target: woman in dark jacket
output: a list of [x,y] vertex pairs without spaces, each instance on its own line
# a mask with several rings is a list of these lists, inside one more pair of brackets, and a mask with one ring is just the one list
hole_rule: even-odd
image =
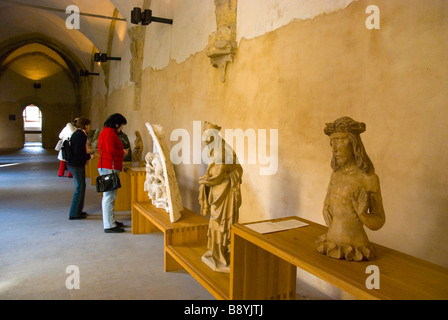
[[[123,160],[124,156],[128,154],[128,150],[123,148],[123,145],[118,135],[127,121],[122,115],[117,113],[117,114],[112,115],[104,122],[104,128],[100,134],[98,141],[98,150],[99,154],[98,169],[100,175],[104,175],[122,171]],[[123,224],[115,220],[114,211],[114,205],[117,194],[117,190],[105,192],[104,191],[102,201],[102,208],[104,232],[109,233],[124,233]]]
[[84,204],[86,186],[85,175],[85,166],[88,160],[93,159],[94,155],[89,153],[87,147],[87,133],[90,129],[91,121],[84,117],[76,119],[75,125],[77,129],[70,138],[70,146],[72,155],[71,159],[67,162],[68,170],[72,174],[74,179],[75,189],[69,215],[70,220],[82,219],[86,218],[86,213],[82,211]]

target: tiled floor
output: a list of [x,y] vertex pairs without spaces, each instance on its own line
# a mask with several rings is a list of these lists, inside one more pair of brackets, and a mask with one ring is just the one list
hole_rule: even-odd
[[[19,151],[0,151],[0,300],[11,299],[63,299],[100,299],[203,300],[215,299],[197,281],[184,271],[165,273],[163,269],[163,234],[132,235],[130,227],[130,212],[118,213],[117,220],[122,221],[127,225],[127,232],[123,234],[107,234],[103,233],[101,210],[101,197],[90,184],[88,179],[84,210],[90,214],[88,219],[69,221],[68,214],[74,188],[73,180],[66,177],[58,177],[59,162],[56,158],[56,152],[44,150],[37,146],[23,149]],[[65,281],[74,274],[66,272],[66,267],[74,265],[79,268],[80,289],[68,290]]]

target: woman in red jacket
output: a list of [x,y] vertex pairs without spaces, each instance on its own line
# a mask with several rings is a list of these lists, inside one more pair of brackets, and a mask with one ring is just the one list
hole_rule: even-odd
[[[118,136],[118,134],[127,123],[126,118],[119,113],[112,115],[105,121],[103,129],[99,136],[98,143],[99,158],[98,165],[98,170],[100,175],[104,175],[109,174],[115,171],[119,174],[122,170],[123,160],[124,156],[128,154],[128,149],[123,149],[123,145]],[[103,193],[102,204],[103,224],[105,233],[120,233],[125,231],[122,223],[115,220],[114,211],[114,205],[117,194],[117,190],[106,192]]]

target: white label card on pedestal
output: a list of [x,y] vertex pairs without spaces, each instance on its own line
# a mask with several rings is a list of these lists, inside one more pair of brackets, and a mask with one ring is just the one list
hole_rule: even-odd
[[289,219],[291,220],[287,220],[276,222],[264,222],[246,225],[245,226],[259,233],[264,234],[283,231],[296,228],[307,226],[308,224],[305,223],[294,219]]

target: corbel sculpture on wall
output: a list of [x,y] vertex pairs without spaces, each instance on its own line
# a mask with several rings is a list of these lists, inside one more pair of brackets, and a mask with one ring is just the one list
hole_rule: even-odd
[[227,64],[233,62],[237,47],[236,36],[237,14],[237,0],[215,0],[216,11],[217,30],[209,36],[209,43],[207,51],[207,55],[211,60],[212,65],[216,68],[219,68],[221,72],[221,81],[225,83]]

